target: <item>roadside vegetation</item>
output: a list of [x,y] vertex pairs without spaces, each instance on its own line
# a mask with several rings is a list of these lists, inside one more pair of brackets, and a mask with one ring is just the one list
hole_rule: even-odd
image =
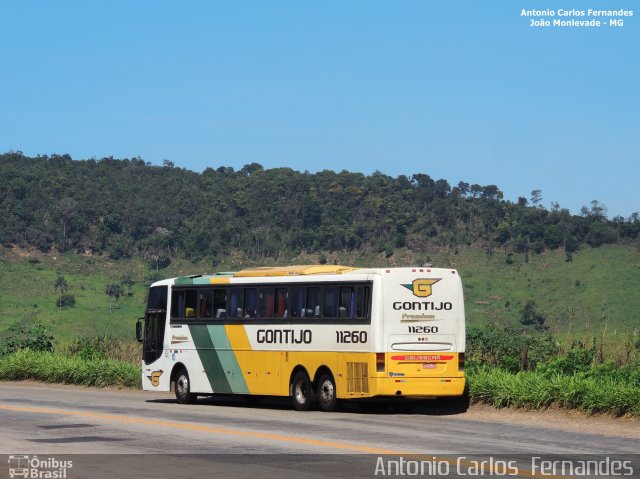
[[112,337],[78,338],[68,345],[54,351],[54,339],[45,327],[37,323],[27,328],[15,325],[9,329],[9,334],[4,336],[0,343],[0,380],[9,381],[32,380],[55,383],[73,384],[97,387],[113,386],[127,388],[140,388],[140,347],[137,342],[124,341],[120,338]]
[[[594,337],[589,342],[575,341],[569,345],[563,345],[549,333],[522,334],[511,328],[492,327],[485,328],[469,328],[467,352],[467,374],[472,402],[489,404],[498,408],[513,407],[535,410],[555,407],[565,409],[579,410],[587,414],[607,414],[615,416],[640,417],[640,339],[631,335],[621,349],[606,350],[604,345]],[[136,342],[114,337],[77,338],[57,351],[53,350],[53,338],[42,325],[35,325],[27,331],[15,326],[11,335],[5,337],[0,346],[0,380],[10,381],[33,380],[100,387],[113,386],[132,388],[140,388],[140,345]]]
[[487,328],[469,328],[467,340],[467,373],[472,401],[485,403],[499,408],[508,407],[531,409],[557,408],[579,410],[589,414],[601,413],[616,416],[640,416],[640,337],[631,333],[622,343],[608,348],[603,340],[592,336],[589,340],[572,340],[568,345],[549,333],[529,334],[510,328],[491,326]]

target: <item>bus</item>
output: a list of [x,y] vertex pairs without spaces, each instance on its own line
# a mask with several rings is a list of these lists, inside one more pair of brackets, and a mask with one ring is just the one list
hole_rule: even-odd
[[136,325],[136,338],[143,343],[142,372],[143,389],[151,391],[174,391],[178,403],[192,403],[200,396],[219,394],[246,395],[248,400],[264,396],[290,396],[295,409],[302,411],[317,407],[324,412],[334,410],[338,401],[374,398],[419,399],[441,399],[464,411],[469,403],[464,370],[465,322],[462,282],[456,270],[426,267],[360,268],[336,265],[299,265],[283,267],[264,267],[205,275],[179,277],[155,282],[150,286],[145,314]]

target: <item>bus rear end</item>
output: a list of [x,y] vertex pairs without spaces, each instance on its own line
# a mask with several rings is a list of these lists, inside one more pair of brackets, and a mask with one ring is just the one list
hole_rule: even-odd
[[396,268],[382,271],[383,308],[381,322],[383,339],[382,343],[384,350],[376,353],[375,396],[389,396],[411,398],[426,398],[451,397],[464,402],[467,395],[464,370],[465,328],[464,301],[460,277],[455,270],[435,268]]

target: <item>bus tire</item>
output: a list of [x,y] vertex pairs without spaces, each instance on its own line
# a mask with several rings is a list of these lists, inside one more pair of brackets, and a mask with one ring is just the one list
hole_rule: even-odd
[[470,395],[469,386],[466,382],[464,390],[462,395],[457,397],[451,398],[448,402],[448,408],[450,412],[455,414],[464,413],[469,409],[470,405]]
[[195,394],[191,393],[189,376],[187,370],[184,368],[180,368],[177,372],[175,376],[175,393],[176,399],[179,404],[194,404],[197,398]]
[[330,373],[322,373],[318,382],[318,402],[320,410],[324,412],[333,412],[336,408],[337,402],[335,381]]
[[291,385],[291,392],[294,408],[298,411],[308,411],[315,405],[316,397],[312,384],[306,372],[302,371],[298,371],[294,376]]

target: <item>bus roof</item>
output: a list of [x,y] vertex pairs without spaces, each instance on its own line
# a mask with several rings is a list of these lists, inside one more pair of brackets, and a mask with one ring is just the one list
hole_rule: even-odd
[[[278,277],[306,276],[317,275],[329,275],[334,274],[339,275],[352,273],[375,274],[382,274],[400,270],[409,270],[413,272],[425,272],[429,273],[440,268],[424,267],[362,268],[340,265],[292,265],[288,266],[262,267],[244,269],[236,272],[218,272],[212,275],[199,275],[185,276],[174,278],[174,285],[220,284],[227,284],[231,278],[255,278]],[[455,274],[455,270],[445,269]]]
[[337,265],[291,265],[293,266],[273,267],[262,267],[246,269],[236,272],[233,277],[261,277],[280,276],[303,275],[326,274],[342,274],[359,269],[354,267]]

